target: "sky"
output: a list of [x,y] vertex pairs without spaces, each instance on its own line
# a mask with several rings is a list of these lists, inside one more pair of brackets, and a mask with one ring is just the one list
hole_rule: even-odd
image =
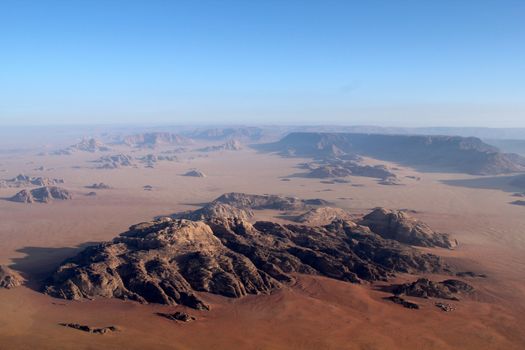
[[357,124],[395,126],[462,126],[525,127],[525,0],[371,0],[367,1],[303,0],[261,0],[245,1],[215,0],[167,1],[155,0],[53,1],[0,0],[0,125],[87,124],[125,124],[148,123],[171,124]]

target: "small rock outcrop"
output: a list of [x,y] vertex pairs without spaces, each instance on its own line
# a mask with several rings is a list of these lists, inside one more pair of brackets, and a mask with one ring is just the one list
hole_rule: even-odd
[[175,134],[167,132],[151,132],[147,133],[144,133],[126,136],[121,140],[121,143],[131,147],[142,148],[154,148],[162,146],[177,145],[185,145],[192,144],[193,140],[178,134]]
[[70,328],[89,333],[96,334],[105,334],[110,332],[114,332],[118,330],[117,327],[113,326],[101,327],[100,328],[83,325],[76,323],[61,323],[58,325],[65,327]]
[[192,169],[194,170],[189,170],[189,171],[183,174],[183,176],[192,177],[196,177],[203,178],[207,176],[202,172],[196,169]]
[[72,196],[68,190],[59,187],[53,186],[47,186],[29,190],[25,189],[19,192],[10,198],[11,201],[23,203],[33,203],[37,202],[42,203],[48,203],[54,200],[68,200],[72,199]]
[[391,286],[390,289],[394,295],[404,295],[422,298],[436,298],[454,300],[459,300],[457,295],[462,294],[468,294],[474,291],[473,287],[466,283],[458,280],[451,279],[440,282],[434,282],[425,278],[421,278],[413,282]]
[[121,154],[116,155],[106,156],[101,157],[97,160],[94,161],[101,164],[97,168],[106,169],[114,169],[124,167],[130,167],[135,166],[132,156]]
[[373,211],[364,217],[360,224],[370,227],[371,230],[385,238],[395,240],[407,244],[425,247],[431,247],[435,246],[450,249],[456,246],[455,240],[450,239],[449,235],[435,232],[426,224],[413,218],[405,211],[397,211],[381,208],[377,208]]
[[1,265],[0,266],[0,288],[11,289],[20,286],[22,282],[22,279],[20,275],[9,268],[5,266]]
[[402,306],[409,309],[419,309],[419,305],[415,303],[405,300],[405,299],[395,295],[393,295],[385,298],[383,299],[390,301],[394,303]]
[[173,215],[173,218],[184,219],[195,221],[208,221],[220,218],[235,219],[235,218],[248,221],[253,218],[254,214],[250,209],[244,209],[238,208],[228,204],[217,202],[212,202],[197,210],[185,212],[178,214]]
[[102,182],[98,183],[94,183],[91,185],[86,186],[86,188],[91,189],[99,189],[97,190],[106,189],[111,189],[112,187]]
[[160,316],[168,319],[173,321],[188,322],[194,321],[196,318],[184,312],[176,311],[178,312],[172,313],[158,313],[156,314]]

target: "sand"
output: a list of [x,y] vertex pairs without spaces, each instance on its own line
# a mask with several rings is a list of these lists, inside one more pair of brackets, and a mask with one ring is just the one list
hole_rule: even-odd
[[[207,153],[207,157],[189,158],[200,153],[181,155],[181,162],[161,162],[153,169],[140,167],[109,170],[94,169],[91,161],[101,154],[82,154],[70,156],[37,156],[32,153],[2,154],[0,160],[1,178],[9,178],[21,173],[63,178],[66,182],[63,187],[73,192],[74,200],[47,204],[23,204],[0,200],[0,264],[8,264],[28,279],[27,285],[11,290],[0,290],[0,349],[368,349],[525,349],[525,208],[508,204],[512,201],[510,193],[491,186],[458,186],[458,181],[477,179],[469,175],[438,173],[422,173],[403,167],[396,171],[405,186],[384,186],[369,178],[349,176],[350,184],[322,184],[319,179],[293,178],[289,181],[281,181],[283,177],[300,172],[295,166],[306,159],[277,157],[245,149],[241,151]],[[435,249],[429,251],[444,256],[450,264],[459,269],[487,273],[488,279],[465,279],[477,288],[474,295],[454,304],[456,311],[445,313],[435,307],[432,300],[409,299],[422,305],[421,310],[408,310],[384,300],[386,294],[373,285],[355,285],[320,277],[298,276],[298,282],[268,296],[251,296],[235,300],[213,295],[202,295],[213,305],[210,312],[188,311],[198,320],[184,325],[154,315],[184,308],[111,300],[73,302],[49,297],[39,292],[35,282],[44,277],[61,261],[88,243],[111,239],[131,225],[157,216],[195,208],[200,204],[232,191],[260,194],[268,193],[309,198],[322,198],[357,215],[377,206],[417,210],[414,215],[430,224],[435,230],[449,233],[461,243],[455,251]],[[100,326],[116,325],[120,331],[104,335],[89,334],[59,326],[64,321]],[[102,181],[114,188],[107,190],[96,190],[97,196],[88,198],[85,186]],[[185,177],[180,175],[195,167],[206,174],[206,178]],[[18,191],[12,189],[0,189],[0,197],[7,198]],[[259,218],[271,217],[277,213],[261,212]],[[32,171],[42,164],[51,171]],[[400,276],[398,280],[413,280],[415,276]],[[144,184],[153,186],[153,191],[143,191]],[[421,177],[419,181],[404,176]]]

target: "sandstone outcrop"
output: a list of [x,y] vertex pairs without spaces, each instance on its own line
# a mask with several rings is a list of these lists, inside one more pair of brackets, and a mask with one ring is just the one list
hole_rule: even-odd
[[[135,300],[143,303],[181,304],[198,309],[207,309],[208,305],[197,292],[206,292],[236,298],[251,294],[266,294],[294,280],[294,273],[320,275],[348,282],[359,283],[366,281],[386,280],[397,272],[409,273],[422,272],[440,272],[445,268],[440,258],[434,255],[424,253],[395,241],[385,239],[365,227],[349,221],[337,220],[325,226],[286,225],[260,221],[253,224],[241,219],[217,217],[204,222],[167,218],[135,225],[111,241],[87,248],[76,256],[64,261],[46,282],[44,291],[52,296],[69,299],[112,297]],[[247,208],[268,206],[268,198],[236,196],[224,195],[223,201],[228,202],[233,198],[246,200],[241,206]]]
[[42,203],[48,203],[54,200],[68,200],[72,199],[72,196],[68,190],[59,187],[53,186],[47,186],[29,190],[25,189],[19,192],[10,198],[11,201],[23,203],[33,203],[37,202]]
[[11,289],[20,286],[22,282],[22,279],[20,275],[9,268],[5,266],[1,265],[0,266],[0,288]]
[[434,232],[427,224],[413,218],[405,211],[396,211],[383,208],[377,208],[364,217],[360,224],[367,226],[374,232],[380,235],[384,238],[391,239],[407,244],[425,247],[431,247],[435,246],[450,249],[456,246],[457,242],[453,240],[446,234]]

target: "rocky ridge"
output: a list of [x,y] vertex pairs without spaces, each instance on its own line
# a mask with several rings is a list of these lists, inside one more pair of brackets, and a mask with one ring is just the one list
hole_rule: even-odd
[[[318,275],[354,283],[362,283],[366,281],[384,281],[398,273],[441,272],[448,270],[439,257],[419,251],[399,242],[384,238],[367,227],[348,220],[335,220],[325,226],[285,225],[267,221],[258,221],[253,224],[243,219],[222,214],[202,217],[204,221],[167,218],[135,225],[111,241],[87,248],[76,256],[65,261],[46,282],[43,290],[52,296],[69,299],[112,297],[134,300],[146,303],[181,304],[198,309],[209,309],[208,305],[198,292],[205,292],[236,298],[251,294],[267,294],[287,283],[294,281],[296,273]],[[246,210],[268,207],[278,208],[303,207],[305,203],[297,199],[275,196],[257,196],[241,194],[226,194],[211,203],[226,211],[232,208]]]

